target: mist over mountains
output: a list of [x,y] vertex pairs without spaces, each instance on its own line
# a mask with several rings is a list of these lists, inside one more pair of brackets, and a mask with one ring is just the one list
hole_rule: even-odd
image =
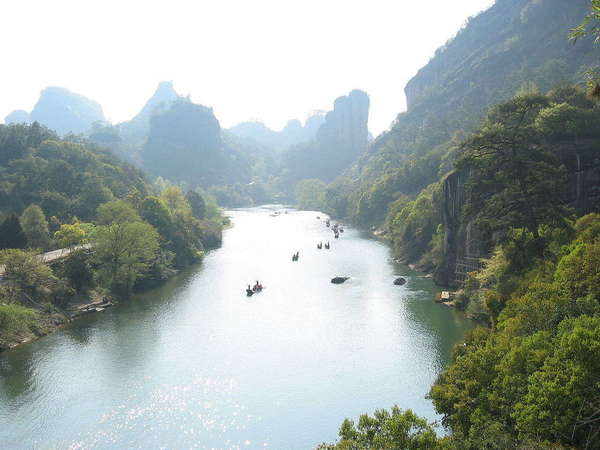
[[59,87],[48,87],[41,92],[40,97],[30,114],[23,110],[18,110],[11,113],[5,118],[5,123],[31,123],[36,121],[44,125],[62,135],[70,133],[78,134],[87,132],[95,122],[106,122],[102,107],[97,102],[63,88]]
[[[151,247],[154,256],[125,257],[130,268],[119,273],[118,255],[109,253],[89,266],[85,281],[133,287],[136,279],[167,280],[175,269],[200,260],[204,249],[220,243],[222,226],[229,223],[219,207],[242,207],[269,203],[294,204],[316,225],[322,216],[370,233],[390,245],[389,286],[396,285],[391,274],[408,276],[403,282],[420,290],[425,277],[450,290],[436,299],[476,320],[477,325],[454,350],[443,335],[427,334],[441,343],[454,362],[440,369],[440,352],[429,361],[440,372],[428,395],[448,432],[436,437],[436,426],[406,410],[378,411],[373,419],[362,415],[357,425],[347,419],[340,428],[340,442],[319,449],[376,448],[410,448],[453,449],[600,449],[600,103],[600,0],[496,0],[492,7],[469,20],[404,87],[409,109],[399,113],[391,128],[372,141],[368,129],[371,101],[366,92],[356,89],[334,99],[330,111],[313,113],[304,123],[292,118],[279,132],[253,120],[224,130],[214,110],[177,93],[171,82],[162,82],[133,119],[115,124],[106,121],[100,104],[62,88],[46,88],[32,111],[13,111],[0,126],[0,207],[2,247],[34,249],[39,236],[64,238],[67,246],[87,242],[86,233],[113,251],[121,251],[123,240],[109,240],[108,227],[124,230],[127,223],[143,239],[136,251]],[[362,289],[359,275],[351,274],[355,281],[339,288],[357,289],[368,305],[359,312],[366,315],[384,291]],[[291,264],[299,269],[315,255],[332,255],[354,231],[339,237],[332,248],[311,242],[312,254]],[[70,291],[53,281],[32,294],[57,303]],[[76,262],[60,269],[65,280],[78,278],[84,265]],[[286,217],[257,208],[267,221],[283,221]],[[409,321],[438,307],[432,304],[405,317]],[[356,269],[325,260],[328,271]],[[251,254],[252,260],[240,259],[247,267],[259,262],[260,254]],[[287,246],[296,245],[287,230],[280,240]],[[397,290],[400,302],[416,300]],[[384,347],[386,365],[395,352]],[[403,315],[407,310],[399,303],[392,308]],[[108,264],[96,276],[96,264]],[[257,240],[252,227],[246,239]],[[102,247],[90,247],[90,253],[101,253]],[[573,42],[574,28],[582,35]],[[20,270],[29,277],[29,264]]]
[[109,123],[102,113],[102,108],[96,102],[62,88],[45,88],[33,112],[15,111],[6,118],[7,123],[38,122],[62,135],[71,134],[81,135],[95,145],[110,149],[119,156],[146,170],[150,175],[192,187],[198,186],[213,189],[223,204],[240,204],[250,201],[257,195],[264,199],[275,196],[293,197],[296,182],[303,178],[318,178],[328,182],[339,175],[367,148],[369,99],[365,93],[357,90],[335,100],[332,112],[318,111],[311,114],[303,125],[298,119],[291,119],[281,131],[273,131],[260,122],[243,122],[229,129],[223,129],[211,108],[196,104],[176,92],[171,81],[162,82],[135,117],[130,120],[116,124]]
[[275,131],[269,128],[261,122],[256,121],[252,122],[243,122],[227,130],[238,138],[251,139],[264,146],[278,150],[286,150],[290,147],[296,145],[314,138],[318,130],[325,120],[325,111],[319,111],[310,115],[306,120],[304,125],[297,119],[292,119],[288,121],[283,129],[279,131]]

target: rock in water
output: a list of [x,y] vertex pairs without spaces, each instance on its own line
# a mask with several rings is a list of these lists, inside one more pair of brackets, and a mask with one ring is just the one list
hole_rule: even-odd
[[348,280],[351,277],[335,277],[331,279],[331,283],[336,284],[341,284]]
[[401,286],[405,284],[406,284],[406,279],[402,277],[399,277],[394,280],[394,285]]

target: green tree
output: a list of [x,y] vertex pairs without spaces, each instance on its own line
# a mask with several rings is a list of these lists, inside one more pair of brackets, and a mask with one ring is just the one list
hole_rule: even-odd
[[21,249],[26,247],[27,243],[27,238],[21,226],[18,216],[11,214],[4,220],[0,226],[0,249],[20,248]]
[[87,220],[92,218],[99,205],[101,205],[114,199],[114,197],[110,189],[104,186],[101,180],[97,177],[89,176],[81,188],[81,190],[77,200],[76,212],[79,217]]
[[198,219],[202,219],[206,218],[206,204],[202,196],[196,191],[191,190],[187,192],[185,197],[191,207],[193,216]]
[[110,224],[97,227],[94,234],[95,254],[103,276],[109,286],[117,292],[127,295],[131,290],[136,282],[150,265],[154,259],[159,246],[158,241],[158,233],[151,225],[141,222],[114,222]]
[[159,198],[154,196],[149,196],[144,198],[140,207],[140,214],[143,219],[151,225],[155,227],[162,237],[168,240],[170,235],[173,231],[173,225],[170,213],[163,201]]
[[[600,42],[600,0],[591,0],[591,8],[589,12],[583,20],[578,26],[571,30],[570,37],[574,42],[584,37],[590,36],[594,37],[596,43]],[[590,96],[597,99],[600,97],[600,74],[595,70],[591,70],[587,72],[588,80],[588,84]]]
[[99,225],[109,225],[115,223],[137,222],[141,220],[140,216],[130,204],[124,200],[114,200],[103,204],[97,208],[96,218]]
[[300,209],[318,211],[323,209],[325,200],[325,193],[327,185],[322,181],[318,179],[304,179],[297,184],[296,193],[296,203]]
[[528,95],[515,98],[492,109],[488,115],[486,123],[469,139],[463,144],[462,153],[457,163],[458,168],[469,172],[467,214],[477,217],[479,224],[493,230],[505,231],[511,227],[526,227],[533,235],[535,239],[539,238],[539,228],[541,224],[564,225],[563,218],[570,214],[562,200],[561,190],[563,186],[564,174],[552,152],[542,146],[534,122],[540,111],[549,105],[547,97],[539,95]]
[[183,194],[182,190],[177,186],[170,186],[161,191],[161,198],[168,209],[172,214],[180,214],[191,215],[192,213],[190,205]]
[[11,299],[15,301],[21,300],[23,296],[29,301],[35,301],[41,297],[47,296],[52,288],[55,284],[56,280],[51,269],[40,260],[34,251],[30,250],[10,249],[0,251],[0,265],[4,267],[3,282],[5,294]]
[[38,205],[33,204],[26,208],[21,216],[20,221],[24,232],[27,238],[28,245],[33,248],[38,248],[45,251],[49,246],[50,240],[47,220],[42,210]]
[[70,284],[78,293],[86,290],[93,286],[94,278],[93,270],[91,262],[91,256],[84,250],[78,250],[69,254],[63,263],[62,267],[63,273],[62,275],[67,278]]
[[62,224],[59,229],[54,235],[54,239],[60,248],[68,248],[72,249],[77,246],[88,243],[91,233],[93,230],[93,225],[89,223],[82,223],[76,222],[72,224]]
[[423,418],[419,417],[410,410],[403,411],[398,406],[394,406],[390,411],[377,409],[372,417],[367,414],[361,415],[357,425],[350,419],[345,419],[339,430],[340,440],[336,445],[323,444],[318,448],[324,450],[338,450],[387,449],[410,450],[425,450],[438,448],[438,439],[432,426]]
[[584,316],[566,320],[561,325],[555,342],[553,354],[545,360],[543,367],[528,378],[527,392],[516,406],[514,414],[520,434],[527,436],[545,435],[554,441],[562,442],[584,448],[600,448],[600,318]]
[[591,36],[595,37],[596,41],[600,43],[600,0],[591,0],[591,9],[589,13],[578,26],[571,30],[570,37],[574,41],[586,36]]

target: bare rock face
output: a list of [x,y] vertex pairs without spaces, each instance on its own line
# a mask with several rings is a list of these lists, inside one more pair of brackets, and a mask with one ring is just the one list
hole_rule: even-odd
[[339,174],[367,150],[369,135],[368,129],[369,97],[365,92],[358,90],[353,90],[349,95],[337,98],[334,103],[334,110],[326,114],[325,121],[317,131],[317,140],[322,150],[335,149],[336,164],[339,168]]
[[123,137],[137,143],[145,139],[149,132],[150,128],[150,120],[153,115],[169,109],[173,103],[182,98],[175,90],[171,81],[163,81],[158,85],[156,90],[137,115],[129,121],[122,123],[118,125],[119,130]]
[[161,176],[172,180],[185,181],[193,185],[206,185],[219,184],[224,181],[219,178],[225,170],[225,166],[220,124],[214,115],[212,109],[201,105],[197,105],[182,99],[174,103],[168,110],[152,115],[148,137],[142,151],[143,166],[147,171],[156,176]]
[[292,181],[311,178],[317,178],[327,182],[333,180],[353,164],[367,149],[369,137],[368,127],[369,97],[364,91],[354,90],[349,95],[337,98],[334,103],[334,109],[326,114],[322,123],[312,141],[291,150],[286,157],[286,164]]
[[[476,270],[480,267],[480,259],[489,256],[494,238],[483,234],[476,226],[473,218],[464,215],[466,173],[454,172],[444,180],[441,205],[444,230],[443,262],[438,268],[434,276],[436,283],[445,286],[459,285],[464,279],[466,273]],[[577,142],[563,142],[556,144],[555,150],[568,173],[567,181],[564,187],[565,199],[580,216],[600,209],[600,159],[597,153],[597,142],[593,139],[581,139]]]
[[466,174],[459,172],[454,172],[445,179],[443,186],[443,192],[441,204],[442,220],[445,232],[443,249],[444,253],[443,263],[439,266],[434,275],[435,282],[447,287],[461,282],[461,275],[456,272],[458,268],[471,264],[475,265],[480,258],[486,256],[488,252],[488,241],[476,227],[472,218],[464,217],[463,210],[465,203],[465,192]]

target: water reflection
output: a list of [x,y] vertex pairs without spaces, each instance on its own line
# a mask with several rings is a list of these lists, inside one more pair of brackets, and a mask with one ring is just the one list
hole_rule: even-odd
[[[57,448],[78,447],[119,448],[138,446],[145,448],[310,448],[320,442],[334,440],[342,418],[396,403],[433,419],[436,415],[424,396],[447,359],[452,346],[470,325],[465,319],[431,301],[435,289],[430,280],[424,279],[405,267],[389,263],[389,249],[380,242],[368,239],[348,227],[337,241],[313,212],[292,212],[272,218],[268,209],[233,211],[235,226],[226,232],[223,248],[208,255],[202,267],[191,268],[163,285],[105,312],[83,318],[57,334],[0,356],[0,442],[7,442],[9,448]],[[267,287],[263,292],[248,299],[243,288],[258,278]],[[344,285],[332,285],[329,280],[336,275],[352,276]],[[391,285],[396,274],[406,276],[408,283],[401,287]],[[331,240],[332,250],[317,250],[316,242]],[[292,263],[291,254],[300,249],[300,262]]]

